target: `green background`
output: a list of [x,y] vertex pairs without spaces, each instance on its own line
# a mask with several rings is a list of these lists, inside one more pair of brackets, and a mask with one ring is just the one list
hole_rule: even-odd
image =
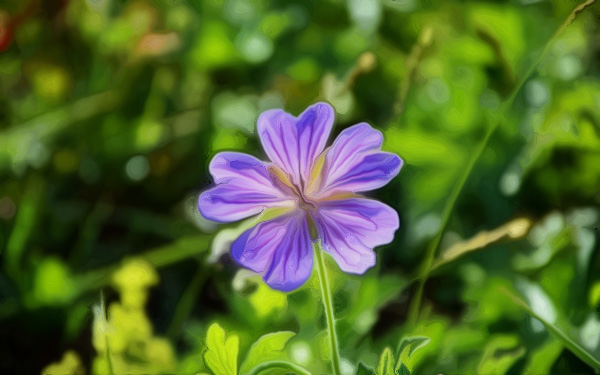
[[[600,5],[563,0],[466,1],[368,0],[272,1],[244,0],[0,0],[0,373],[103,374],[213,373],[219,375],[247,371],[253,359],[285,359],[318,374],[331,372],[318,281],[314,278],[290,295],[272,291],[255,275],[240,269],[227,255],[228,245],[248,223],[221,226],[202,219],[195,208],[198,193],[212,185],[207,163],[218,150],[237,150],[265,158],[254,130],[257,115],[268,108],[283,108],[295,116],[315,101],[329,101],[338,112],[332,138],[349,125],[366,121],[385,133],[384,149],[401,155],[406,166],[390,184],[370,195],[397,209],[402,223],[393,243],[377,249],[377,265],[362,276],[346,275],[329,262],[344,374],[389,374],[386,359],[416,374],[588,374],[600,367],[600,254],[598,247],[600,180]],[[279,331],[267,354],[248,354],[249,348],[262,335]],[[427,344],[412,352],[401,349],[402,338],[427,337],[413,342]]]

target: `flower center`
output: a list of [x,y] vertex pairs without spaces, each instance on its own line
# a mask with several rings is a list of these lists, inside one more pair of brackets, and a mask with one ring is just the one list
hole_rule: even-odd
[[316,203],[305,194],[303,188],[293,183],[289,175],[276,166],[272,165],[268,167],[269,175],[274,185],[280,190],[286,194],[295,198],[298,203],[298,207],[303,210],[308,212],[315,211],[317,207]]
[[303,194],[298,195],[298,206],[302,209],[306,211],[314,211],[318,208],[317,207],[316,203],[309,199]]

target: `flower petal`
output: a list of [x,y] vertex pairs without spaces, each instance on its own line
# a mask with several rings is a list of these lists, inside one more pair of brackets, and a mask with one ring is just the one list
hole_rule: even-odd
[[269,176],[266,164],[251,155],[237,152],[220,152],[210,161],[209,170],[214,179],[217,184],[225,183],[234,178],[242,178],[255,186],[259,185],[262,187],[272,187],[271,180]]
[[292,177],[293,183],[300,184],[305,182],[316,158],[324,149],[334,121],[334,110],[328,103],[317,103],[307,109],[297,118],[281,110],[270,110],[262,113],[259,117],[257,124],[258,133],[265,151],[270,159]]
[[232,222],[260,213],[264,208],[287,206],[292,205],[293,201],[274,186],[270,179],[266,165],[259,160],[247,154],[231,152],[223,152],[216,155],[210,163],[209,169],[216,182],[217,186],[201,194],[198,203],[198,207],[203,216],[208,219],[223,222]]
[[361,192],[373,190],[385,185],[398,174],[403,164],[403,160],[394,154],[379,151],[383,140],[382,133],[365,123],[361,123],[348,128],[341,132],[325,156],[324,179],[322,194],[327,195],[334,191],[342,191]]
[[306,282],[312,270],[312,243],[310,238],[306,216],[303,212],[297,211],[289,215],[284,215],[269,221],[262,222],[242,234],[232,245],[231,252],[234,259],[243,266],[259,273],[263,273],[263,279],[271,288],[284,291],[290,291],[296,289]]
[[393,240],[394,234],[399,227],[399,220],[398,215],[394,209],[380,202],[365,198],[351,198],[349,199],[324,201],[320,202],[320,207],[314,218],[317,230],[323,245],[323,249],[333,257],[344,272],[362,274],[369,268],[375,265],[375,254],[372,249],[377,246],[389,243]]

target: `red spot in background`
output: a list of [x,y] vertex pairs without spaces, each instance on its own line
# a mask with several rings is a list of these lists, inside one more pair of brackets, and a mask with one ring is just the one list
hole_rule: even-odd
[[6,11],[0,9],[0,52],[4,52],[9,48],[12,43],[14,34],[13,29],[13,24],[11,23],[11,19],[9,15]]
[[20,14],[16,14],[11,17],[7,10],[0,9],[0,53],[6,51],[10,46],[14,39],[14,32],[19,26],[29,18],[40,14],[41,12],[50,20],[61,15],[68,5],[70,0],[61,0],[57,1],[43,2],[40,0],[30,0],[25,8]]

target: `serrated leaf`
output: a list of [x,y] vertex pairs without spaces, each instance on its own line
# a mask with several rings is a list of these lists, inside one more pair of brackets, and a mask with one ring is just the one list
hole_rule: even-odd
[[377,375],[394,375],[394,357],[391,348],[386,347],[382,353],[380,357],[379,362],[377,368]]
[[357,369],[356,375],[375,375],[375,374],[374,370],[365,365],[363,362],[359,362]]
[[396,374],[406,375],[411,373],[418,362],[413,356],[417,351],[427,345],[432,340],[428,337],[422,336],[414,336],[412,337],[406,337],[402,339],[399,346],[395,369]]
[[240,372],[242,374],[248,373],[255,367],[261,363],[278,359],[282,359],[285,355],[284,349],[287,343],[296,333],[289,331],[282,331],[268,334],[262,336],[251,346],[241,367]]
[[237,335],[232,334],[227,337],[222,327],[217,323],[213,323],[208,329],[206,339],[207,350],[204,355],[204,359],[208,367],[212,370],[215,375],[237,375],[237,360],[239,348],[239,339]]

